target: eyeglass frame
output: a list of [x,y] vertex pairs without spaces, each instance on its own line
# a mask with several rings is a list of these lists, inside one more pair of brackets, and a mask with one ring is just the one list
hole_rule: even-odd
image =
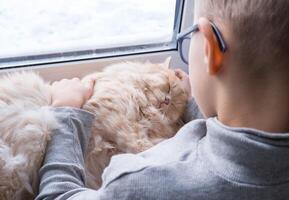
[[[187,39],[191,39],[192,38],[188,35],[195,33],[199,31],[199,27],[198,24],[197,24],[190,27],[177,35],[177,43],[179,47],[179,53],[181,58],[184,63],[188,65],[188,60],[185,58],[183,50],[183,41]],[[225,53],[226,52],[228,48],[225,42],[224,38],[222,34],[218,28],[214,23],[210,22],[213,31],[215,35],[220,48],[221,52]]]

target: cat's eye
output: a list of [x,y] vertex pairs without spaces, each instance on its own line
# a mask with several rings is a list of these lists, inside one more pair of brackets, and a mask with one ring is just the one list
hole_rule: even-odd
[[167,93],[170,94],[171,90],[171,85],[169,83],[168,86],[169,84]]

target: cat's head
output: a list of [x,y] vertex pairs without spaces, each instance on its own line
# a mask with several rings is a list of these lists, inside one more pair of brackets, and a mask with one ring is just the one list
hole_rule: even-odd
[[[96,80],[96,86],[92,98],[94,98],[98,90],[111,91],[113,88],[119,91],[119,86],[113,84],[127,84],[133,87],[122,87],[127,89],[130,88],[130,92],[135,93],[132,95],[137,97],[139,106],[145,108],[153,108],[158,110],[173,123],[178,121],[184,112],[188,96],[182,83],[173,70],[169,69],[170,59],[169,57],[165,62],[156,64],[148,62],[144,63],[134,62],[126,62],[114,64],[107,68],[101,73],[90,74],[82,80],[85,81],[92,79]],[[151,115],[155,112],[147,109],[148,115]],[[101,84],[97,81],[104,80]],[[115,98],[118,98],[117,93]],[[140,93],[137,91],[143,91]],[[144,94],[144,96],[140,94]]]
[[151,72],[144,76],[144,80],[146,85],[144,89],[146,95],[151,103],[165,115],[172,122],[177,122],[183,114],[184,112],[188,97],[188,93],[185,90],[184,86],[181,82],[180,78],[175,74],[174,70],[169,69],[170,58],[163,63],[157,64],[153,64],[149,63],[146,65],[150,65]]

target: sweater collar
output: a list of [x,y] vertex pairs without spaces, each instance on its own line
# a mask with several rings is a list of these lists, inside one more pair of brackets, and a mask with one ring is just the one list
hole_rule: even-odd
[[272,185],[285,183],[289,181],[289,133],[268,133],[252,129],[244,128],[233,128],[223,125],[216,119],[207,119],[207,135],[203,139],[200,146],[205,158],[211,166],[213,171],[224,178],[247,184],[262,185]]

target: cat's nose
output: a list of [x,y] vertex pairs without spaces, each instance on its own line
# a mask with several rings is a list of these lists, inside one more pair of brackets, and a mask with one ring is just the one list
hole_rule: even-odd
[[164,102],[164,104],[168,105],[170,102],[170,97],[167,97],[166,95]]

